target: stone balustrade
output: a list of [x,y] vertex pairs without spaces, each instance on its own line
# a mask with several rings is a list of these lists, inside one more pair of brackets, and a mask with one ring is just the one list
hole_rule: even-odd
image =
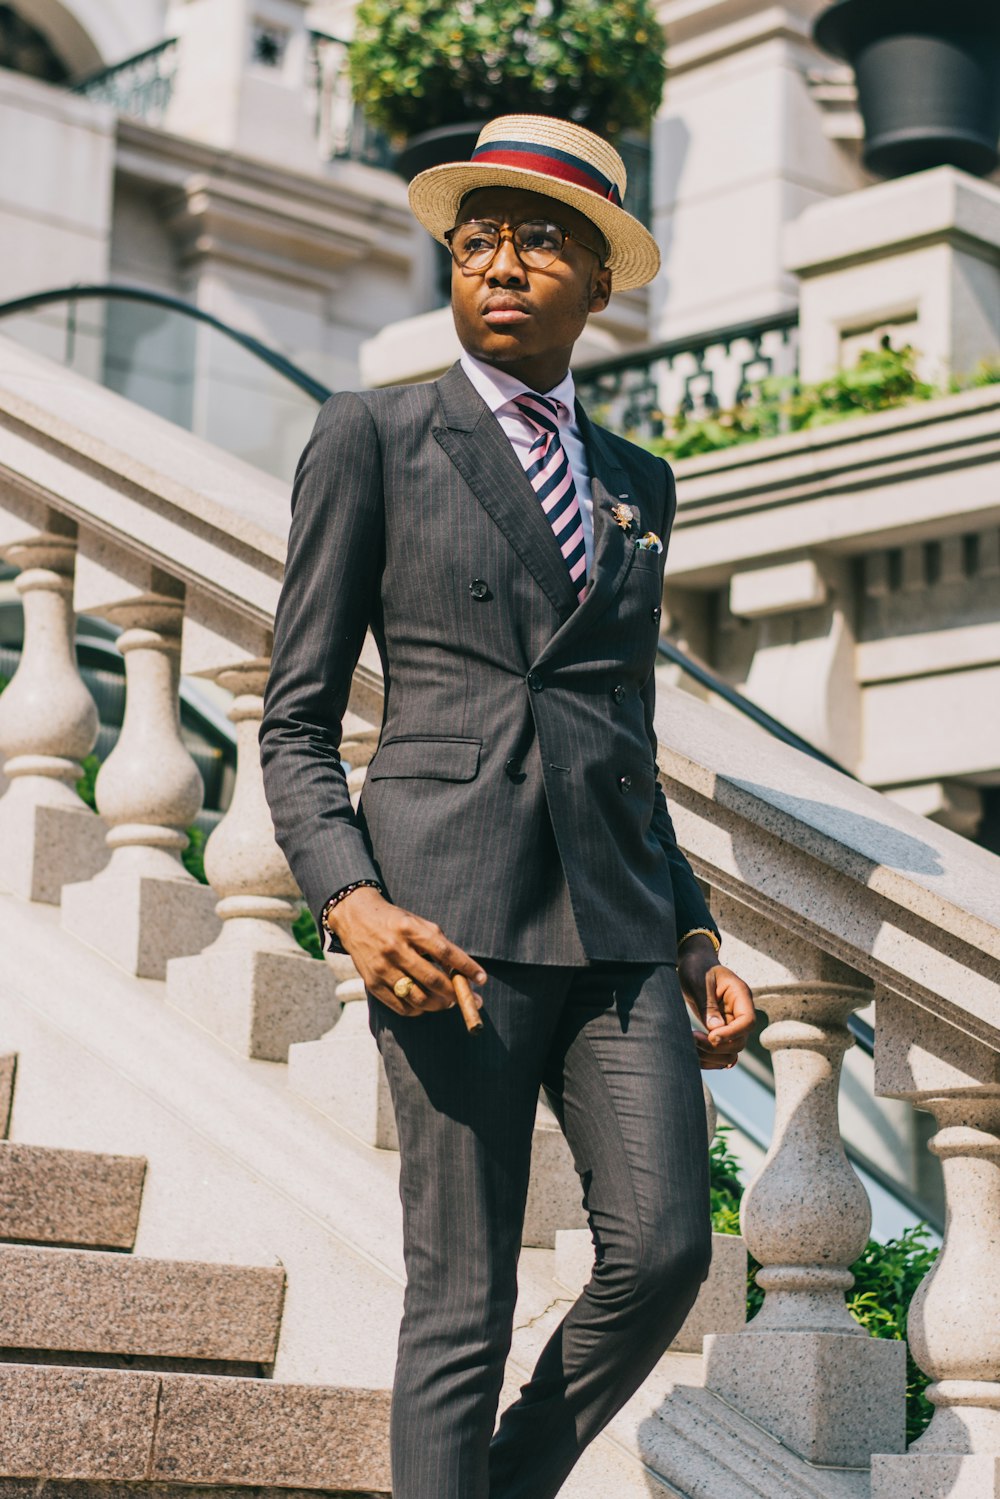
[[[744,1328],[707,1337],[704,1388],[676,1387],[656,1414],[655,1466],[685,1493],[732,1495],[866,1493],[870,1468],[872,1499],[993,1499],[1000,1454],[1000,1306],[990,1259],[1000,1220],[1000,888],[993,856],[692,698],[668,689],[657,708],[661,773],[681,844],[711,891],[731,965],[746,974],[769,1021],[761,1040],[773,1056],[776,1109],[772,1148],[743,1202],[743,1235],[762,1266],[763,1310]],[[0,880],[24,899],[63,901],[63,925],[124,969],[163,979],[166,1000],[243,1056],[287,1061],[290,1088],[373,1147],[394,1147],[391,1112],[350,959],[305,957],[290,935],[298,894],[270,829],[255,745],[284,543],[287,497],[281,485],[106,394],[66,379],[48,385],[45,363],[16,351],[0,384],[0,549],[22,567],[26,643],[19,672],[0,702],[0,736],[11,786],[0,802]],[[930,1377],[936,1416],[918,1446],[904,1451],[904,1345],[870,1338],[847,1314],[850,1266],[866,1243],[870,1219],[865,1192],[843,1153],[836,1100],[850,1014],[875,998],[877,1091],[935,1113],[949,1207],[943,1254],[910,1309],[910,1348]],[[179,856],[201,792],[178,729],[177,689],[180,668],[229,690],[239,763],[231,806],[206,848],[207,890],[185,874]],[[98,818],[73,802],[72,782],[96,728],[72,661],[70,592],[76,554],[76,605],[121,624],[128,700],[121,738],[97,779]],[[355,793],[376,743],[382,703],[377,657],[367,648],[356,673],[342,749]],[[759,1443],[762,1428],[783,1463],[781,1483],[742,1472],[740,1443]],[[50,815],[69,831],[58,857],[45,845]],[[864,1475],[864,1489],[839,1487],[829,1472]],[[93,831],[106,832],[110,858],[102,870]],[[710,1441],[692,1439],[692,1410]]]

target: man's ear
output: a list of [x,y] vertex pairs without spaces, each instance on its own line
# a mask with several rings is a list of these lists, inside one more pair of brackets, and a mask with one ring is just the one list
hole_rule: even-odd
[[602,267],[596,273],[592,282],[590,300],[590,309],[591,313],[599,312],[605,309],[610,301],[612,286],[612,271],[606,267]]

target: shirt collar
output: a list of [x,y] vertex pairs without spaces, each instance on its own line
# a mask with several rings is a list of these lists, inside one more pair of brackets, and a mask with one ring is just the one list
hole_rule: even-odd
[[[463,352],[460,362],[463,370],[476,390],[494,413],[524,394],[537,394],[523,383],[504,371],[475,358],[467,352]],[[569,415],[565,418],[571,425],[575,423],[575,387],[572,373],[568,371],[565,377],[554,388],[542,393],[552,400],[561,402]]]

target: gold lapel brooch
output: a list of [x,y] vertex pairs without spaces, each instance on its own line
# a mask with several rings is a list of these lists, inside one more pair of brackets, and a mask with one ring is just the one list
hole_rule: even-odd
[[635,522],[635,516],[631,506],[620,502],[612,507],[612,515],[617,524],[625,531],[629,531]]

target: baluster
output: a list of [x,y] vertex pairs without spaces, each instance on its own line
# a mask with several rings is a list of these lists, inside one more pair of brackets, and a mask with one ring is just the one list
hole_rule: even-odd
[[706,1338],[705,1385],[812,1463],[863,1468],[873,1451],[900,1452],[904,1444],[905,1349],[901,1343],[871,1338],[847,1311],[844,1298],[854,1281],[848,1267],[867,1246],[871,1210],[863,1187],[846,1158],[839,1133],[837,1099],[842,1057],[853,1041],[845,1023],[852,1012],[870,1002],[870,991],[858,974],[726,897],[717,904],[727,963],[747,978],[770,1023],[760,1038],[773,1057],[776,1108],[772,1142],[760,1172],[743,1197],[741,1224],[747,1246],[763,1266],[756,1277],[766,1294],[762,1309],[742,1332]]
[[128,971],[149,978],[164,978],[168,958],[199,951],[219,932],[212,894],[186,871],[179,857],[189,842],[184,829],[192,823],[202,804],[202,780],[181,738],[178,699],[180,635],[184,607],[182,586],[158,569],[109,544],[84,537],[77,572],[77,606],[123,627],[117,642],[125,660],[126,708],[119,740],[99,772],[95,792],[98,809],[109,829],[106,840],[112,854],[106,867],[91,880],[64,887],[61,920],[66,929]]
[[[318,1040],[291,1046],[288,1058],[290,1087],[322,1113],[376,1148],[398,1150],[398,1140],[384,1066],[369,1029],[367,998],[362,982],[349,956],[328,954],[326,960],[338,980],[337,997],[342,1009],[332,1028]],[[367,767],[377,745],[379,731],[365,718],[350,718],[340,752],[351,767],[347,780],[355,806],[363,788]]]
[[936,1411],[928,1427],[904,1456],[882,1455],[873,1458],[871,1499],[996,1499],[1000,1477],[1000,1284],[996,1264],[997,1231],[1000,1224],[1000,1053],[897,995],[881,993],[876,1006],[876,1093],[905,1100],[933,1114],[939,1127],[929,1147],[942,1161],[947,1210],[944,1244],[934,1267],[913,1296],[908,1315],[908,1343],[917,1365],[933,1379],[926,1392]]
[[189,598],[184,630],[183,664],[186,674],[207,677],[235,695],[228,713],[237,733],[237,774],[230,807],[205,846],[205,871],[218,902],[215,910],[223,925],[214,943],[196,956],[173,958],[167,966],[167,1000],[242,1055],[271,1060],[286,1060],[290,1043],[318,1038],[331,1026],[339,1010],[334,972],[302,951],[290,930],[301,906],[298,888],[275,838],[263,786],[258,739],[272,638],[270,629],[244,620],[196,591]]
[[37,504],[22,508],[0,507],[0,556],[21,569],[15,584],[23,605],[23,647],[19,667],[0,699],[0,746],[9,787],[0,801],[0,847],[3,851],[2,879],[7,888],[26,899],[58,904],[64,883],[92,877],[108,860],[104,825],[76,794],[75,786],[83,772],[80,762],[94,747],[98,730],[97,708],[77,669],[74,644],[75,620],[72,599],[76,546],[75,527],[62,516]]

